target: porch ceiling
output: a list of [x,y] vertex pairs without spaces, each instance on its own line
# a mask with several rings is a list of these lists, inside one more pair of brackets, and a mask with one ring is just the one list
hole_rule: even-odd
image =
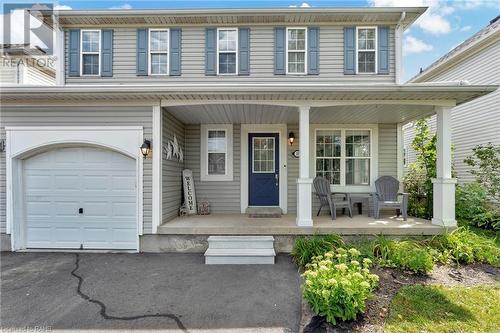
[[[282,123],[293,124],[299,121],[297,107],[292,107],[252,104],[217,104],[213,105],[198,105],[167,107],[166,110],[182,122],[186,124],[216,124],[233,123],[256,124],[275,124]],[[417,118],[432,114],[434,111],[433,106],[423,105],[355,105],[345,106],[315,107],[311,108],[310,123],[358,124],[363,123],[397,123],[410,121]]]

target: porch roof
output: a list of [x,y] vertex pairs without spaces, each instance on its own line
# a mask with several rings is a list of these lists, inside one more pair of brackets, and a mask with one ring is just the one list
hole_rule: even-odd
[[30,105],[44,103],[100,103],[104,102],[117,103],[160,104],[164,106],[171,106],[205,104],[264,104],[269,105],[321,107],[347,105],[412,105],[416,106],[443,105],[452,106],[461,104],[495,91],[499,85],[450,85],[444,84],[364,85],[269,83],[235,84],[187,84],[170,82],[162,85],[76,85],[54,86],[2,86],[1,102],[5,105]]

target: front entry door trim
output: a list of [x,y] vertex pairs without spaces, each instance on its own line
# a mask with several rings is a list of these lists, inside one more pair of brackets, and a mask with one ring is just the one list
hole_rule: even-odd
[[279,166],[280,162],[279,155],[279,133],[249,133],[249,151],[249,206],[258,207],[279,207]]
[[278,133],[279,137],[279,207],[285,215],[287,212],[287,164],[288,160],[287,131],[287,124],[241,124],[240,139],[240,159],[241,163],[240,166],[241,170],[240,181],[240,203],[241,213],[245,214],[249,205],[249,133]]

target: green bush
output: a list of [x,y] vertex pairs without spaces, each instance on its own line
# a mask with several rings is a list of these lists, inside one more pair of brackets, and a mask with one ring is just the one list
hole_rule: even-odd
[[435,251],[435,260],[445,264],[451,262],[468,264],[475,263],[485,263],[498,266],[500,263],[500,249],[496,244],[495,240],[478,235],[467,228],[461,227],[447,234],[433,237],[428,246]]
[[458,185],[456,188],[456,219],[462,224],[466,224],[483,228],[496,230],[500,229],[500,211],[497,209],[487,205],[487,192],[483,185],[476,183]]
[[403,269],[407,269],[419,273],[428,273],[433,269],[434,261],[432,255],[426,247],[421,246],[418,242],[410,240],[401,240],[403,241],[389,240],[380,236],[374,242],[373,249],[375,255],[378,259],[378,264],[383,267],[397,267]]
[[352,248],[348,250],[339,247],[336,251],[331,251],[327,252],[323,255],[313,257],[311,263],[306,264],[306,270],[303,275],[305,282],[303,288],[303,293],[304,297],[311,306],[313,311],[318,315],[325,316],[327,321],[332,324],[336,324],[337,320],[345,321],[355,319],[358,313],[363,313],[365,310],[365,304],[368,299],[373,296],[373,291],[378,284],[378,276],[370,273],[371,260],[366,258],[359,262],[360,252],[356,249]]
[[337,247],[345,245],[340,235],[331,234],[333,235],[317,235],[309,237],[301,237],[296,240],[293,248],[291,254],[296,264],[302,269],[304,269],[306,264],[310,263],[313,257],[321,255]]
[[423,218],[428,218],[427,205],[427,195],[426,174],[424,169],[420,163],[411,163],[408,168],[406,175],[403,180],[405,192],[409,194],[408,197],[408,214],[412,216]]

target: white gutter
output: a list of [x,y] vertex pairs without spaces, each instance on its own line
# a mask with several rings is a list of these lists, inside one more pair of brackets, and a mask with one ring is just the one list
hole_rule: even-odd
[[457,81],[436,81],[416,82],[415,83],[411,82],[404,85],[411,86],[470,86],[470,82],[466,80],[459,80]]
[[402,25],[403,22],[406,17],[406,11],[403,11],[397,24],[395,30],[395,80],[398,85],[402,83],[402,69],[403,63],[402,65],[403,46],[402,39],[404,28]]

